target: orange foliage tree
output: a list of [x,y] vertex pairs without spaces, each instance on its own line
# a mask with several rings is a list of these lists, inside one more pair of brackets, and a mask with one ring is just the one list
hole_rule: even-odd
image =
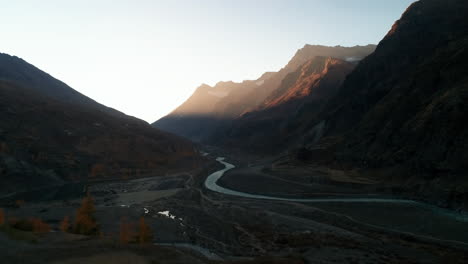
[[97,177],[104,176],[105,168],[104,164],[96,163],[98,164],[94,164],[91,169],[90,174],[91,177]]
[[3,209],[1,207],[0,209],[0,226],[4,225],[6,220],[5,219],[5,214]]
[[23,200],[16,200],[15,203],[16,207],[21,208],[25,203],[25,201]]
[[79,234],[88,235],[99,235],[99,227],[95,218],[94,215],[95,212],[94,199],[88,194],[82,201],[80,208],[77,209],[75,221],[73,229],[75,233]]
[[36,218],[29,219],[31,220],[30,221],[32,226],[32,231],[36,233],[46,233],[50,231],[50,226],[46,223],[41,220],[42,219]]
[[127,244],[134,241],[135,239],[136,234],[135,233],[133,224],[126,220],[128,219],[124,218],[121,218],[120,227],[119,239],[120,243],[125,244]]
[[152,230],[151,229],[145,222],[145,218],[142,216],[139,221],[139,231],[138,236],[139,242],[140,244],[144,244],[152,242],[153,238]]
[[59,227],[62,232],[68,232],[70,229],[70,224],[69,217],[67,216],[65,216],[63,220],[61,222]]

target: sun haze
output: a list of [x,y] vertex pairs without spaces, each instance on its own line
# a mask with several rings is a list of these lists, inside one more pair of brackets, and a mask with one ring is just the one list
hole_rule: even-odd
[[349,46],[376,43],[384,36],[394,22],[413,0],[390,1],[376,0],[346,1],[342,0],[322,1],[140,1],[72,1],[50,0],[46,1],[2,1],[2,12],[0,33],[2,37],[1,52],[19,56],[68,84],[75,89],[101,103],[150,122],[154,121],[168,113],[190,96],[196,87],[203,83],[214,85],[217,81],[252,79],[259,77],[263,72],[279,70],[297,50],[306,44],[339,45]]

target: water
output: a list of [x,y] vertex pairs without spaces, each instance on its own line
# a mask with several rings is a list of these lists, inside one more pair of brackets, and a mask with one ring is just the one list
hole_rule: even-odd
[[436,239],[465,244],[468,243],[468,214],[457,212],[412,200],[403,199],[381,198],[349,198],[345,197],[337,198],[306,198],[302,199],[296,198],[277,197],[241,192],[219,186],[217,182],[226,172],[234,168],[234,165],[224,161],[224,158],[220,157],[216,160],[226,166],[224,169],[215,172],[208,176],[204,184],[206,188],[212,191],[228,195],[246,198],[276,201],[285,201],[305,203],[317,203],[317,207],[325,210],[342,214],[348,216],[357,221],[384,228],[394,231],[404,232],[424,236],[428,236]]

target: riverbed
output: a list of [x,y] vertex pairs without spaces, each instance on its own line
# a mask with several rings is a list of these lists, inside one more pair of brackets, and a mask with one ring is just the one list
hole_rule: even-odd
[[235,196],[244,198],[277,201],[283,201],[303,203],[314,203],[315,207],[340,214],[366,224],[394,231],[408,233],[421,236],[430,237],[436,240],[443,240],[456,243],[460,242],[464,244],[468,243],[468,215],[441,208],[435,206],[412,200],[392,198],[367,198],[345,197],[323,198],[291,198],[262,195],[250,193],[234,190],[218,185],[218,180],[225,175],[226,172],[235,168],[233,164],[226,162],[224,158],[220,157],[215,159],[226,167],[209,175],[206,179],[204,185],[209,190],[227,195]]

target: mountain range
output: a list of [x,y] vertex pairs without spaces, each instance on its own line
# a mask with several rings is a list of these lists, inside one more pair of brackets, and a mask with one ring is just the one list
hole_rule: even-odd
[[[154,123],[153,126],[188,138],[194,141],[209,143],[214,135],[229,127],[233,121],[249,113],[260,110],[274,103],[272,97],[279,96],[288,89],[294,87],[289,87],[300,74],[300,67],[309,67],[309,71],[319,70],[320,67],[325,67],[326,60],[322,59],[328,57],[342,60],[344,64],[352,65],[369,54],[375,49],[374,45],[350,47],[329,47],[317,45],[307,45],[298,50],[288,64],[277,72],[267,72],[255,80],[248,80],[240,83],[230,82],[219,82],[213,87],[204,84],[197,88],[191,97],[179,107],[166,116]],[[283,101],[290,100],[283,97]],[[308,74],[306,68],[304,74]],[[296,90],[302,88],[296,87]]]
[[[242,152],[263,155],[286,155],[297,162],[319,164],[351,170],[355,169],[374,174],[389,182],[393,182],[430,193],[433,189],[445,193],[466,193],[466,177],[468,154],[468,109],[466,104],[468,93],[468,6],[465,0],[452,0],[447,3],[435,0],[423,0],[412,3],[377,46],[370,45],[362,47],[328,47],[307,45],[298,51],[288,64],[278,72],[266,73],[256,80],[239,83],[221,82],[213,87],[203,85],[183,104],[167,116],[155,122],[153,126],[175,133],[193,140]],[[193,114],[199,102],[204,106],[203,111]]]

